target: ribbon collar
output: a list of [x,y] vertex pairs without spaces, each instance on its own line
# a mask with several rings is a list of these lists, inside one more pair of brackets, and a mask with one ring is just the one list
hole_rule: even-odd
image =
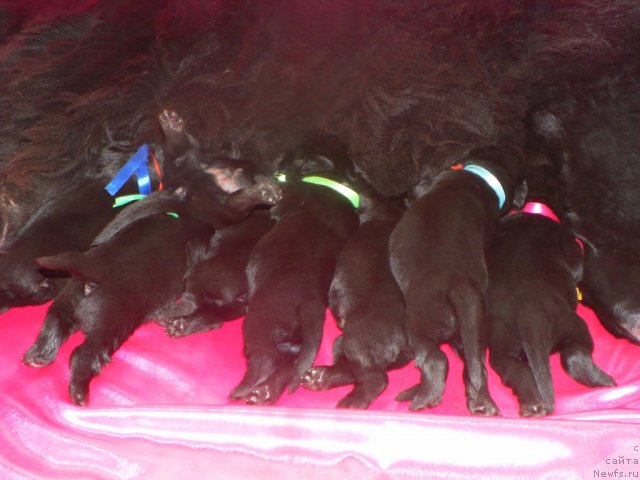
[[499,208],[502,209],[506,200],[506,196],[505,191],[500,182],[495,175],[485,168],[478,165],[472,164],[468,164],[461,168],[478,176],[485,181],[490,188],[494,191],[498,198],[499,204]]
[[153,165],[160,179],[159,190],[163,190],[160,167],[157,159],[148,144],[143,144],[129,159],[125,164],[105,187],[105,189],[111,196],[115,196],[125,183],[134,175],[136,176],[140,195],[147,195],[151,193],[151,183],[149,175],[149,170],[147,164],[150,157],[153,162]]
[[[133,202],[141,200],[147,196],[143,194],[130,194],[132,195],[127,195],[115,197],[114,201],[113,208],[118,208]],[[175,218],[179,218],[178,214],[174,212],[166,212],[166,214]]]
[[554,221],[560,224],[560,220],[550,207],[543,203],[539,202],[526,202],[524,206],[522,207],[521,212],[525,213],[541,215]]
[[[360,198],[359,194],[349,187],[336,181],[320,176],[306,176],[302,178],[302,182],[307,183],[324,186],[330,188],[344,196],[356,208],[358,208],[360,204]],[[286,175],[282,173],[276,173],[275,178],[281,182],[286,182]]]
[[[520,211],[520,212],[529,214],[540,215],[550,219],[557,223],[561,223],[557,216],[550,207],[543,203],[539,202],[526,202]],[[578,302],[581,302],[583,297],[580,289],[576,285],[576,294]],[[579,238],[575,237],[576,242],[579,246],[584,255],[584,246],[582,242]]]

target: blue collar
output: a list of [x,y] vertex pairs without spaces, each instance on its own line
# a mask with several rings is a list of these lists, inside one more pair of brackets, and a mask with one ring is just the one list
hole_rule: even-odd
[[478,165],[472,164],[468,164],[463,167],[463,169],[472,173],[478,176],[484,180],[490,188],[494,191],[498,198],[499,203],[499,207],[501,210],[506,200],[505,191],[500,182],[490,171],[485,168]]

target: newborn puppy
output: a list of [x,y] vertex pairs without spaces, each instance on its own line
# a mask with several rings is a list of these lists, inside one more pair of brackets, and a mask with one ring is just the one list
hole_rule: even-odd
[[335,181],[334,187],[351,179],[352,166],[346,152],[346,148],[336,137],[319,137],[303,144],[282,159],[280,167],[286,176],[282,201],[270,210],[277,223],[257,244],[251,254],[247,268],[249,308],[243,323],[244,353],[247,360],[247,368],[241,383],[231,392],[230,399],[259,404],[276,402],[288,385],[290,393],[296,389],[303,375],[311,366],[320,345],[327,304],[326,298],[338,253],[358,224],[354,205],[341,193],[328,186],[311,183],[320,177]]
[[63,287],[68,279],[43,271],[35,261],[37,257],[59,253],[74,249],[87,249],[95,235],[115,216],[109,196],[104,192],[102,182],[89,180],[51,202],[46,203],[33,215],[18,234],[17,239],[0,254],[0,313],[13,307],[42,304],[52,299]]
[[[26,353],[23,360],[27,365],[38,367],[50,364],[55,358],[61,344],[78,328],[85,334],[85,341],[73,351],[71,358],[70,396],[74,404],[84,405],[87,400],[90,382],[127,338],[143,323],[153,319],[161,322],[165,310],[172,307],[180,294],[183,279],[188,267],[205,248],[211,233],[210,227],[190,217],[188,204],[178,218],[164,213],[155,213],[158,196],[141,200],[140,205],[150,204],[148,211],[141,207],[132,220],[126,209],[120,214],[128,218],[130,222],[118,222],[119,229],[107,228],[108,234],[102,235],[103,242],[83,253],[75,252],[39,258],[36,262],[44,268],[67,272],[74,277],[52,303],[36,342]],[[227,199],[232,205],[232,214],[227,212],[222,215],[224,221],[234,218],[242,219],[255,205],[272,203],[279,198],[273,190],[257,185],[237,191]],[[218,219],[212,216],[209,221],[216,224]],[[181,205],[182,199],[178,198],[176,206]],[[215,211],[224,210],[224,204]],[[210,202],[215,203],[216,199],[211,197]],[[241,207],[248,209],[242,213]]]
[[526,417],[543,416],[554,412],[554,397],[549,359],[551,353],[559,351],[564,370],[578,382],[591,387],[616,385],[614,380],[593,363],[593,341],[585,323],[576,313],[577,299],[576,285],[582,276],[582,249],[571,233],[561,225],[556,213],[562,213],[562,204],[553,185],[556,174],[540,167],[528,179],[529,195],[522,211],[503,217],[487,254],[489,277],[488,298],[490,326],[489,344],[490,364],[500,376],[504,384],[512,388],[520,403],[520,415]]
[[350,238],[338,257],[336,268],[329,292],[329,306],[343,332],[334,344],[334,364],[330,366],[315,366],[308,370],[303,379],[303,386],[313,390],[323,390],[349,384],[354,384],[353,390],[337,403],[337,407],[366,408],[384,391],[388,383],[387,370],[404,366],[410,361],[411,355],[406,336],[406,316],[402,294],[390,270],[388,246],[389,236],[402,215],[402,210],[396,201],[384,198],[372,191],[360,195],[361,201],[359,210],[360,226]]
[[441,401],[448,369],[447,358],[438,346],[448,341],[464,360],[464,377],[468,409],[473,414],[495,415],[500,413],[488,391],[484,356],[488,332],[486,304],[487,273],[484,252],[502,214],[510,208],[514,195],[522,180],[521,158],[495,145],[473,149],[463,161],[464,169],[447,171],[438,175],[431,184],[420,184],[416,192],[418,197],[406,212],[392,233],[390,240],[390,259],[392,272],[404,296],[407,311],[409,343],[421,375],[420,383],[400,394],[398,400],[411,401],[410,408],[414,410],[438,405]]
[[236,319],[246,314],[247,306],[247,281],[245,271],[251,251],[255,245],[275,224],[267,210],[256,210],[239,224],[217,230],[211,239],[205,258],[194,265],[186,275],[184,291],[177,304],[170,314],[174,319],[167,322],[167,334],[176,337],[190,335],[219,327],[225,321]]

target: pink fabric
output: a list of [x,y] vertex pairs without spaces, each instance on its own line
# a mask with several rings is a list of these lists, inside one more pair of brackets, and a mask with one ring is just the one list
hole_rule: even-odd
[[[55,363],[43,369],[25,367],[19,360],[37,334],[47,306],[11,310],[0,316],[0,355],[3,367],[0,376],[0,479],[94,479],[289,478],[293,479],[406,478],[578,479],[605,476],[640,476],[640,370],[636,365],[639,348],[607,334],[588,309],[580,309],[595,339],[595,361],[618,381],[618,388],[591,390],[576,383],[561,370],[557,356],[551,358],[557,398],[557,413],[546,419],[525,420],[517,417],[517,401],[490,371],[490,391],[502,410],[502,418],[470,417],[465,408],[460,361],[447,349],[451,364],[443,405],[428,411],[408,412],[406,405],[394,401],[395,394],[418,381],[413,365],[392,373],[389,388],[367,411],[334,410],[335,403],[350,390],[346,387],[326,392],[298,391],[291,395],[285,394],[275,407],[251,407],[227,403],[227,394],[244,373],[240,321],[232,322],[218,330],[181,339],[169,339],[160,327],[149,324],[135,333],[93,383],[88,407],[73,407],[67,398],[68,361],[71,350],[82,340],[78,333],[64,345]],[[318,363],[329,362],[331,343],[338,331],[330,317]]]

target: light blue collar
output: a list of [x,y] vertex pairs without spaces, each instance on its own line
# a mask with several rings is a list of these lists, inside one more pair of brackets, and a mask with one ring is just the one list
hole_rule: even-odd
[[463,167],[463,169],[470,172],[475,174],[484,180],[489,186],[496,194],[498,198],[499,202],[499,207],[501,210],[506,200],[505,192],[500,182],[490,171],[481,166],[472,164],[468,164]]

